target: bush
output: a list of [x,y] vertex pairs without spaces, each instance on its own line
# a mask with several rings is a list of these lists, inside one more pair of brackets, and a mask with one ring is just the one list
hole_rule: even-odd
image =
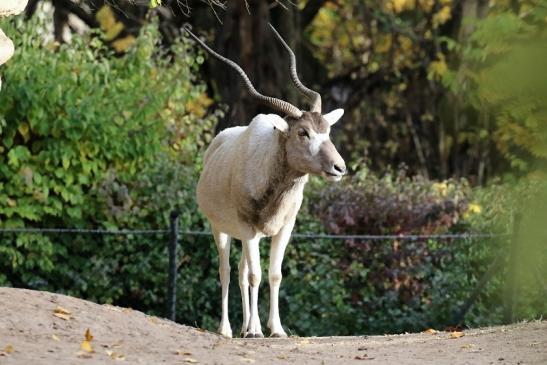
[[[201,225],[193,198],[193,186],[199,165],[198,150],[212,138],[209,132],[219,114],[204,115],[210,100],[204,92],[205,86],[194,76],[203,58],[184,42],[176,44],[168,53],[158,51],[156,26],[145,27],[135,46],[122,57],[114,56],[104,44],[100,33],[81,38],[75,37],[70,45],[42,44],[43,24],[35,18],[23,26],[21,18],[5,24],[12,35],[22,29],[16,39],[17,54],[3,70],[5,81],[0,100],[0,227],[10,228],[29,227],[130,228],[166,228],[169,211],[175,207],[184,208],[184,226]],[[0,285],[12,285],[61,292],[102,302],[113,302],[163,313],[166,258],[164,237],[141,237],[23,234],[15,235],[7,234],[0,238]]]

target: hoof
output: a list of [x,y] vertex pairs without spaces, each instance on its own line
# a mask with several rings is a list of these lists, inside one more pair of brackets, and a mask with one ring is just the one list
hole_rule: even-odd
[[255,334],[251,333],[247,333],[245,336],[245,338],[264,338],[264,335],[261,333],[257,333]]
[[269,336],[272,338],[286,338],[288,337],[286,333],[273,333]]
[[222,327],[218,329],[218,333],[223,336],[227,338],[232,338],[232,332],[230,328],[222,328]]

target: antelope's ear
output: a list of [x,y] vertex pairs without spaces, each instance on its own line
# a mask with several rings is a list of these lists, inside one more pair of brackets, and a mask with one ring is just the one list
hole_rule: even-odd
[[340,108],[341,109],[336,109],[324,115],[323,116],[323,117],[331,126],[337,122],[343,115],[344,114],[344,110]]
[[282,134],[287,134],[289,130],[289,126],[287,122],[282,118],[276,115],[272,115],[271,119],[270,117],[269,119],[274,128],[275,129],[279,130]]

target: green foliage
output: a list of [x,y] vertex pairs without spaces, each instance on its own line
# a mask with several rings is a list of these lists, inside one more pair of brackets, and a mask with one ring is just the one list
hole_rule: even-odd
[[[136,44],[122,57],[115,57],[101,41],[102,34],[92,34],[85,38],[74,37],[72,43],[60,46],[52,43],[42,45],[43,25],[36,19],[22,26],[20,18],[1,25],[13,34],[24,28],[15,39],[17,52],[4,71],[5,82],[0,101],[0,226],[8,228],[27,227],[135,228],[165,228],[170,210],[184,207],[184,225],[200,224],[193,197],[193,186],[200,163],[198,152],[211,138],[209,131],[219,115],[216,111],[204,118],[205,111],[211,101],[204,92],[205,88],[194,76],[203,56],[196,55],[187,43],[177,43],[166,53],[157,53],[158,33],[154,25],[144,28]],[[151,311],[160,307],[164,289],[165,237],[140,237],[26,234],[16,235],[7,234],[0,237],[0,283],[63,292],[103,302],[116,302]]]
[[462,46],[462,62],[458,70],[445,73],[444,83],[460,97],[462,101],[482,115],[477,122],[484,124],[494,121],[493,138],[498,149],[510,162],[517,172],[527,172],[546,165],[547,159],[547,114],[544,101],[547,96],[547,80],[544,70],[544,62],[547,57],[547,52],[544,46],[547,35],[547,24],[545,20],[547,13],[547,1],[540,1],[528,6],[522,5],[522,15],[504,11],[499,12],[493,11],[483,19],[473,23],[475,30]]

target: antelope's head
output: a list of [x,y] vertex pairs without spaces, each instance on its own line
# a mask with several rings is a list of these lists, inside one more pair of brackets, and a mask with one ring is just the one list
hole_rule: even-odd
[[346,172],[345,162],[336,149],[330,138],[330,127],[339,120],[344,113],[344,109],[337,109],[326,114],[322,114],[321,97],[319,93],[308,88],[299,80],[296,69],[296,58],[293,52],[281,36],[271,24],[268,24],[289,55],[290,59],[290,71],[291,79],[300,93],[304,95],[311,105],[310,110],[306,111],[301,110],[290,103],[279,99],[260,94],[254,87],[248,77],[239,65],[215,52],[205,44],[186,27],[186,32],[214,57],[227,64],[237,71],[243,80],[250,94],[259,102],[281,113],[286,118],[272,119],[272,127],[280,133],[285,141],[285,150],[288,164],[293,169],[297,171],[325,177],[329,180],[339,181]]

